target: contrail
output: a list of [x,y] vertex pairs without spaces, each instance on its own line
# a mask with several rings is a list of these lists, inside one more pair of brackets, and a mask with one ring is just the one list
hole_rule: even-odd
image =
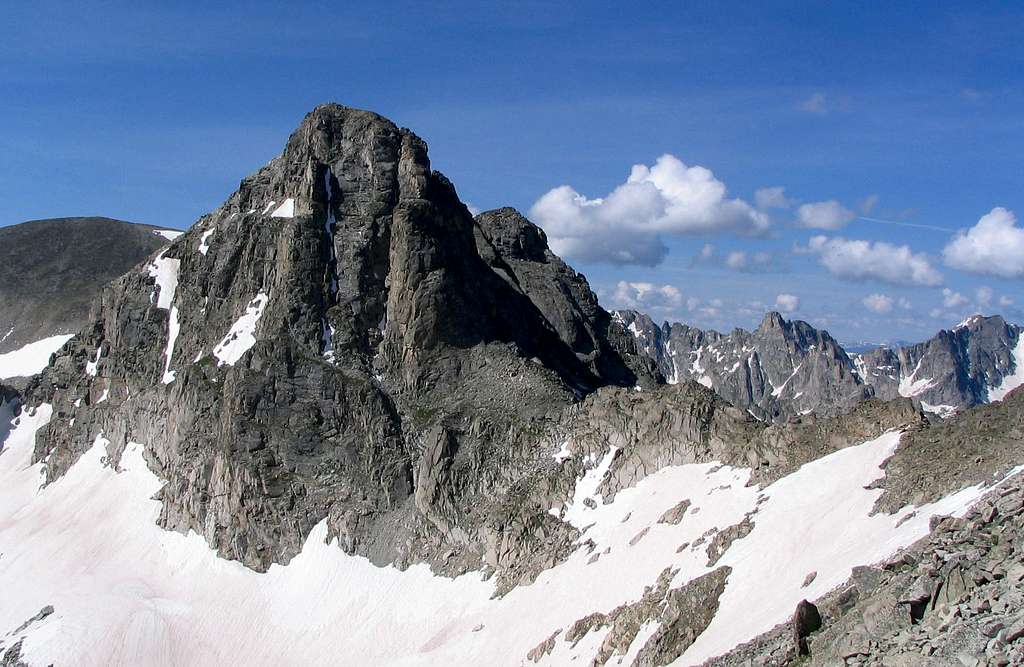
[[885,220],[862,216],[857,216],[858,219],[880,224],[918,228],[949,233],[955,233],[957,230],[943,227],[924,224]]

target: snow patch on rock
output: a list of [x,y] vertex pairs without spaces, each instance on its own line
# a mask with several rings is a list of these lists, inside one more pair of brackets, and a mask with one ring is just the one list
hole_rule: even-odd
[[32,376],[42,371],[49,363],[51,355],[57,351],[69,340],[75,336],[62,334],[45,338],[26,345],[18,349],[0,355],[0,379]]
[[209,240],[211,236],[215,233],[215,229],[211,228],[203,232],[200,243],[198,247],[198,251],[205,256],[208,252],[210,248]]
[[178,284],[178,276],[180,268],[180,260],[164,257],[165,252],[161,252],[155,260],[147,266],[148,275],[154,278],[158,291],[156,295],[156,304],[158,308],[169,310]]
[[935,385],[936,381],[932,378],[916,379],[916,375],[920,369],[923,359],[917,362],[917,364],[913,372],[909,375],[901,378],[898,388],[899,395],[903,397],[913,397],[926,391]]
[[295,202],[293,198],[288,198],[271,213],[270,217],[277,218],[294,218],[294,206]]
[[168,240],[172,241],[176,239],[181,236],[184,232],[176,230],[154,230],[154,234],[165,238]]
[[1013,352],[1013,371],[1010,375],[1005,375],[997,386],[989,388],[988,395],[989,402],[997,402],[1003,400],[1009,392],[1024,384],[1024,332],[1019,337]]
[[249,303],[244,314],[233,324],[228,333],[218,344],[213,351],[214,356],[218,359],[218,365],[233,365],[256,343],[255,332],[255,327],[262,315],[269,298],[267,294],[261,292]]

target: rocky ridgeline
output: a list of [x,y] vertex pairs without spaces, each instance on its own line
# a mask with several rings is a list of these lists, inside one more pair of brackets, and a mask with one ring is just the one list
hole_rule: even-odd
[[926,411],[944,418],[967,407],[987,403],[1006,377],[1014,375],[1023,357],[1021,327],[1006,323],[1000,316],[974,317],[950,331],[942,331],[926,343],[893,349],[881,347],[863,354],[849,354],[829,334],[801,321],[786,321],[779,313],[769,313],[754,332],[737,329],[726,335],[677,323],[657,325],[645,314],[628,310],[615,312],[615,317],[635,336],[639,349],[650,357],[670,383],[691,379],[711,388],[737,406],[748,410],[759,419],[781,421],[812,412],[825,415],[841,414],[871,395],[888,400],[899,397],[915,398]]
[[857,568],[848,582],[815,604],[823,620],[819,631],[808,633],[805,641],[809,654],[801,656],[793,625],[783,626],[707,664],[717,666],[819,665],[826,666],[858,665],[888,667],[1001,667],[1024,664],[1024,479],[1020,474],[994,489],[962,518],[933,517],[931,535],[878,566]]

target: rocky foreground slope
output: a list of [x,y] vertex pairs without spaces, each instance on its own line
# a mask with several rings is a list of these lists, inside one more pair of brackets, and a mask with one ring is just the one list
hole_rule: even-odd
[[944,330],[925,343],[896,348],[880,347],[861,354],[848,353],[827,333],[801,321],[787,321],[779,313],[769,313],[754,332],[738,329],[727,335],[678,323],[657,325],[644,313],[617,310],[615,317],[635,335],[638,347],[653,360],[669,382],[693,380],[711,388],[737,406],[743,407],[760,419],[781,421],[813,411],[819,414],[841,414],[860,401],[872,396],[888,399],[904,397],[917,399],[925,411],[945,418],[962,409],[1001,399],[1012,389],[1024,383],[1024,339],[1021,328],[997,316],[975,316],[949,331]]
[[[279,157],[245,180],[219,209],[100,293],[87,324],[27,387],[17,412],[8,401],[0,432],[0,555],[7,587],[0,608],[0,652],[12,664],[532,664],[699,664],[773,629],[803,598],[820,599],[849,578],[852,568],[876,562],[924,537],[934,514],[961,514],[1017,464],[1021,391],[987,407],[991,437],[963,445],[906,398],[884,401],[859,395],[839,414],[803,415],[779,424],[757,419],[698,382],[666,383],[654,360],[639,351],[626,324],[601,309],[585,280],[549,250],[543,232],[510,208],[471,216],[445,177],[431,170],[422,140],[375,114],[326,104],[308,114]],[[841,351],[823,334],[773,319],[772,326],[836,357]],[[778,372],[766,362],[760,373],[776,387]],[[968,424],[969,411],[946,423]]]

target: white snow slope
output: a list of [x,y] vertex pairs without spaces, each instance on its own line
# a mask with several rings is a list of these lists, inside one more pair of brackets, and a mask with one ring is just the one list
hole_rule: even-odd
[[999,385],[989,388],[988,397],[990,402],[997,402],[1003,400],[1009,392],[1024,384],[1024,334],[1021,334],[1013,352],[1014,369],[1012,374],[1003,377]]
[[16,350],[0,355],[0,379],[31,376],[40,372],[48,365],[51,355],[62,347],[74,335],[55,335],[26,345]]
[[[92,449],[61,479],[40,490],[41,465],[29,465],[34,433],[49,420],[50,407],[20,417],[0,455],[0,641],[7,647],[24,636],[22,656],[30,665],[215,665],[400,665],[525,664],[528,650],[585,615],[637,599],[667,565],[679,569],[674,586],[709,572],[704,546],[675,551],[711,529],[731,526],[756,509],[753,532],[733,544],[718,564],[733,567],[714,622],[675,664],[694,665],[787,620],[800,598],[817,598],[846,579],[854,565],[876,562],[926,534],[930,515],[963,512],[983,491],[973,486],[919,511],[899,526],[909,507],[896,515],[868,515],[880,491],[864,488],[883,473],[879,467],[899,443],[896,432],[825,457],[765,488],[746,487],[749,470],[705,464],[668,467],[617,494],[613,502],[591,508],[574,502],[565,512],[574,524],[593,524],[585,533],[604,554],[591,565],[587,548],[579,548],[567,561],[543,573],[535,583],[492,600],[493,583],[473,573],[451,580],[433,575],[426,566],[381,569],[326,542],[326,525],[318,524],[293,562],[261,574],[217,557],[199,536],[162,531],[154,524],[161,507],[152,497],[162,485],[144,463],[141,444],[129,444],[118,472],[105,465],[106,439],[96,433]],[[552,653],[541,660],[546,665],[588,664],[608,630],[593,630],[573,648],[559,633]],[[658,517],[685,497],[693,503],[680,524],[658,524]],[[15,635],[10,633],[48,604],[56,612]],[[648,624],[629,648],[632,657],[655,628]],[[591,458],[593,470],[606,469],[605,457]],[[590,495],[593,480],[588,477],[577,495]],[[818,573],[810,587],[800,588],[810,570]]]

